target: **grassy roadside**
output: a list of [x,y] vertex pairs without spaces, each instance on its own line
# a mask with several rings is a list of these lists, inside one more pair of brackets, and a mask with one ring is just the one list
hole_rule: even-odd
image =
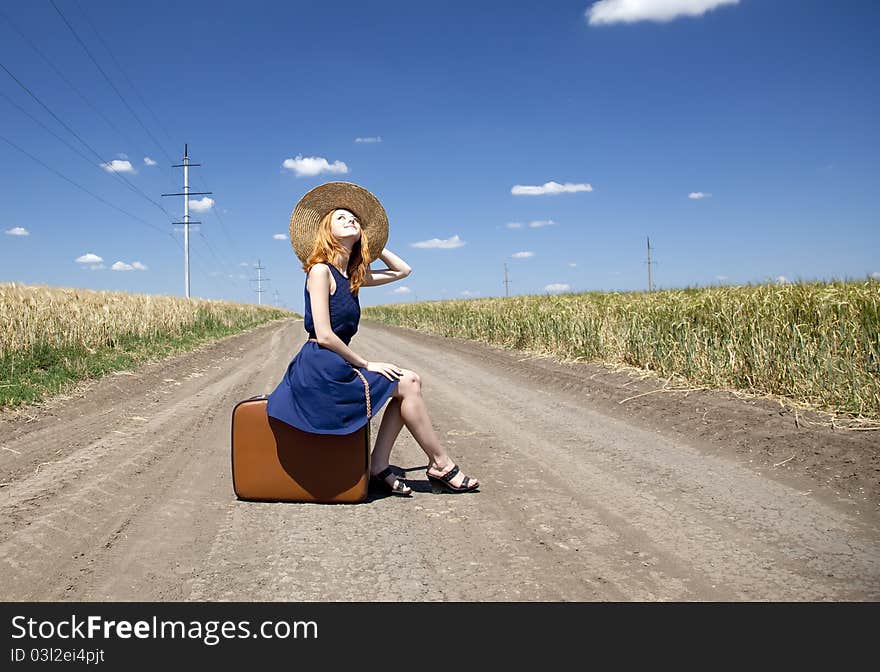
[[0,407],[12,408],[64,392],[83,380],[98,378],[110,372],[133,369],[145,363],[195,349],[207,343],[248,330],[268,322],[293,316],[292,312],[271,307],[181,298],[0,284],[0,318],[4,323],[0,335]]
[[866,281],[698,288],[647,292],[569,294],[423,302],[364,308],[363,317],[385,323],[550,355],[565,361],[588,361],[630,366],[699,386],[782,396],[819,410],[866,419],[880,420],[880,281]]

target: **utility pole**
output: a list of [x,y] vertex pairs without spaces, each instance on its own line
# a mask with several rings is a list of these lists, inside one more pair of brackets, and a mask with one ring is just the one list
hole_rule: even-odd
[[270,280],[271,279],[262,277],[262,272],[266,268],[261,266],[259,259],[256,268],[258,275],[257,279],[251,279],[251,281],[256,281],[258,284],[257,289],[255,290],[258,294],[258,302],[261,306],[262,303],[261,298],[263,292],[268,291],[262,287],[262,283]]
[[505,277],[504,281],[505,287],[505,297],[509,299],[509,284],[510,282],[508,278],[508,270],[507,263],[504,264]]
[[648,279],[648,291],[653,291],[652,272],[651,265],[652,267],[651,252],[650,239],[651,238],[647,237],[647,257]]
[[189,224],[201,224],[201,222],[189,222],[189,195],[204,195],[213,193],[211,192],[190,192],[188,182],[189,166],[199,166],[202,164],[190,164],[188,156],[188,144],[185,144],[183,163],[172,165],[172,167],[184,167],[184,191],[180,193],[162,194],[162,196],[184,196],[184,222],[172,222],[176,225],[182,224],[184,227],[184,243],[185,262],[184,267],[185,279],[185,297],[190,298],[189,246]]
[[276,307],[280,306],[279,305],[279,293],[276,287],[274,290],[274,300],[273,305]]

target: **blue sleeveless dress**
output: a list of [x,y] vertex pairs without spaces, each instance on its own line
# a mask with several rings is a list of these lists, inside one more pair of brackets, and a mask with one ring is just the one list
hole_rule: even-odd
[[[322,434],[349,434],[361,429],[368,421],[364,381],[356,372],[355,367],[337,353],[315,342],[307,340],[288,366],[283,378],[268,398],[267,409],[268,415],[306,432]],[[328,297],[332,330],[347,346],[357,331],[361,313],[358,297],[352,295],[349,280],[333,264],[327,263],[335,279],[336,291]],[[358,371],[365,377],[369,385],[372,417],[376,415],[392,395],[399,380],[390,380],[382,374],[359,367]],[[304,326],[311,339],[316,337],[307,282],[305,289]]]

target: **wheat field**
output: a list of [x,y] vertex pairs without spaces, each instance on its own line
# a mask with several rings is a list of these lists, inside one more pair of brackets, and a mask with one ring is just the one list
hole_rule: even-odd
[[246,330],[268,321],[292,317],[294,313],[272,307],[202,299],[187,299],[179,297],[8,283],[0,284],[0,406],[36,400],[46,393],[57,392],[67,383],[192,347],[199,342]]
[[364,317],[390,324],[552,355],[566,361],[590,361],[629,365],[704,386],[784,396],[823,410],[872,419],[880,418],[880,281],[715,287],[628,293],[587,293],[423,302],[364,308]]

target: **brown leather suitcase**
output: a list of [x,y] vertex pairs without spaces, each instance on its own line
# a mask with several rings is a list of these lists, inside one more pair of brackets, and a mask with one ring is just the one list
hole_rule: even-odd
[[233,409],[231,430],[233,488],[239,499],[258,501],[357,503],[366,500],[369,484],[370,452],[370,423],[353,433],[345,435],[315,434],[303,431],[267,415],[267,395],[259,395],[237,403]]

